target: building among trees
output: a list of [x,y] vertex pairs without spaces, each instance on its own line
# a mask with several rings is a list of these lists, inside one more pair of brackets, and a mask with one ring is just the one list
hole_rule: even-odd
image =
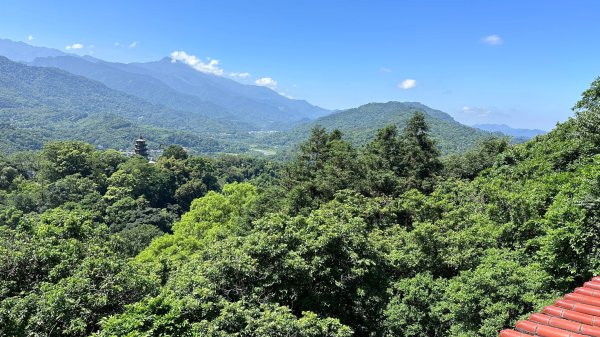
[[141,135],[140,135],[138,139],[135,141],[135,145],[134,150],[135,154],[138,155],[148,158],[148,149],[146,143],[146,142]]

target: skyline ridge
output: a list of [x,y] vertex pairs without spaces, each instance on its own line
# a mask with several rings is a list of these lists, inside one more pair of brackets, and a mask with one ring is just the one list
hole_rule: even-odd
[[[239,77],[233,76],[229,76],[226,74],[216,74],[210,71],[204,71],[187,63],[177,59],[172,55],[166,55],[154,61],[142,62],[135,61],[129,62],[112,62],[90,55],[81,55],[71,52],[64,52],[58,49],[49,47],[34,45],[28,42],[22,41],[16,41],[6,38],[0,38],[0,43],[4,44],[6,50],[6,44],[16,44],[24,46],[32,51],[35,56],[25,55],[18,56],[13,60],[27,63],[27,64],[36,66],[36,60],[49,59],[53,59],[59,57],[72,57],[95,63],[99,63],[129,65],[140,65],[164,63],[174,63],[184,65],[199,72],[204,75],[217,77],[236,82],[242,85],[254,87],[261,87],[277,93],[279,95],[295,101],[311,104],[308,100],[300,98],[293,98],[275,90],[267,85],[259,85],[241,82]],[[463,124],[472,126],[484,124],[505,125],[512,129],[519,129],[535,131],[541,128],[523,128],[515,127],[510,123],[485,123],[485,121],[481,123]],[[372,103],[387,103],[384,101],[372,101],[360,105],[356,107],[344,108],[336,108],[328,111],[331,113],[348,110]],[[422,102],[416,101],[409,101],[389,100],[387,102],[416,103],[426,105]],[[455,113],[447,112],[455,120],[459,121]],[[0,44],[0,55],[5,56],[2,49],[3,45]],[[41,56],[34,54],[41,53]],[[317,104],[316,107],[320,108]]]

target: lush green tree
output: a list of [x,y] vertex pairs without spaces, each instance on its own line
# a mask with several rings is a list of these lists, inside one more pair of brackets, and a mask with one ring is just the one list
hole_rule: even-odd
[[173,174],[156,166],[149,163],[144,159],[140,157],[133,157],[126,162],[120,165],[118,170],[108,179],[109,186],[104,198],[111,203],[123,198],[128,197],[137,198],[142,196],[149,201],[151,206],[156,207],[165,207],[170,203],[174,203],[173,197],[175,186],[175,180]]
[[446,289],[444,300],[439,303],[439,310],[447,313],[442,316],[450,325],[447,336],[494,336],[503,328],[511,325],[525,313],[540,309],[560,295],[551,290],[551,277],[543,270],[539,264],[528,261],[521,256],[520,252],[514,251],[490,250],[480,265],[473,270],[464,271],[457,277],[452,279]]
[[141,225],[152,225],[164,232],[168,232],[177,216],[166,209],[152,207],[146,199],[142,197],[135,199],[127,197],[118,200],[112,204],[107,206],[105,210],[104,222],[111,225],[109,225],[112,232],[118,232],[125,229],[131,229]]
[[46,207],[53,208],[60,206],[67,202],[71,202],[75,203],[80,202],[88,205],[87,207],[91,209],[93,204],[102,202],[102,197],[98,191],[98,187],[92,179],[82,177],[78,174],[73,174],[57,180],[51,183],[47,187],[47,196]]
[[19,176],[23,176],[23,172],[21,172],[7,161],[0,157],[0,190],[9,190],[14,180]]
[[156,283],[135,269],[111,249],[107,227],[95,222],[97,216],[87,211],[56,208],[39,215],[25,217],[8,227],[4,224],[0,225],[0,327],[0,335],[15,336],[41,335],[50,336],[86,336],[96,330],[101,318],[122,311],[125,305],[138,301],[155,289]]
[[[589,88],[582,93],[581,99],[577,102],[573,108],[576,114],[581,136],[589,139],[596,145],[600,144],[600,77],[597,77],[592,83]],[[597,149],[592,149],[594,153],[598,153]]]
[[393,295],[386,309],[385,314],[386,318],[384,324],[386,328],[385,336],[407,336],[424,337],[447,336],[447,332],[450,322],[444,321],[442,313],[437,306],[443,300],[448,281],[442,278],[434,279],[430,273],[418,274],[411,278],[402,279],[391,287]]
[[332,199],[336,191],[357,186],[361,183],[361,172],[358,168],[357,152],[349,142],[343,140],[340,132],[336,130],[329,133],[323,128],[315,126],[308,140],[300,145],[298,157],[285,168],[284,186],[290,190],[288,197],[288,207],[293,213],[305,209],[317,208],[319,204]]
[[94,150],[93,146],[84,142],[68,141],[58,141],[46,144],[41,154],[41,162],[40,173],[43,178],[51,181],[55,181],[68,175],[79,174],[84,177],[92,175],[94,168],[93,154]]
[[426,122],[423,112],[416,112],[409,120],[403,131],[402,136],[403,145],[402,146],[403,163],[406,171],[404,175],[406,179],[405,184],[406,188],[415,188],[425,191],[430,191],[433,189],[434,179],[442,167],[439,158],[440,153],[436,146],[434,141],[430,138],[429,131],[429,126]]
[[366,172],[365,187],[370,194],[396,196],[402,192],[403,182],[406,166],[404,162],[402,140],[401,142],[396,125],[389,125],[383,129],[379,130],[374,140],[366,145],[363,162],[366,167]]
[[161,156],[161,157],[166,158],[173,158],[179,160],[184,160],[188,158],[188,155],[186,151],[182,146],[173,144],[163,149],[163,152]]
[[174,186],[175,190],[172,196],[177,202],[179,206],[182,210],[187,211],[194,199],[204,196],[210,190],[218,190],[220,187],[215,176],[215,170],[209,161],[200,157],[195,157],[179,159],[174,156],[161,156],[155,166],[165,173],[171,175],[174,179]]
[[507,138],[490,138],[482,141],[476,145],[476,147],[460,155],[455,154],[443,158],[443,175],[447,177],[466,179],[472,180],[482,171],[493,166],[498,159],[498,155],[502,153],[508,149],[509,143]]

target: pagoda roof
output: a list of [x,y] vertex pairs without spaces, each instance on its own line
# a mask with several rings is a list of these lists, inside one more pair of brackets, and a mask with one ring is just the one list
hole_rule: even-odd
[[530,336],[553,337],[584,337],[595,336],[600,337],[600,277],[595,277],[581,287],[575,289],[575,291],[566,295],[549,306],[542,309],[541,312],[532,314],[528,319],[517,322],[514,329],[507,329],[500,332],[499,337],[526,337]]

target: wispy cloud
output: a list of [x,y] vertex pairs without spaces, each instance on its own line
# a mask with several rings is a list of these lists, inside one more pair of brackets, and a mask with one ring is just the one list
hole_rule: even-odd
[[494,34],[482,38],[481,41],[486,44],[493,46],[497,46],[503,44],[503,39],[498,35]]
[[135,48],[139,45],[139,41],[135,41],[133,42],[127,47],[131,48]]
[[84,48],[84,45],[80,43],[75,43],[71,45],[68,45],[64,48],[67,50],[73,50],[80,49]]
[[[184,51],[175,51],[170,54],[171,60],[172,63],[181,62],[200,72],[220,76],[228,77],[234,79],[247,81],[251,78],[251,74],[248,72],[232,72],[226,71],[220,67],[220,60],[206,57],[205,60],[195,55],[191,55]],[[254,81],[255,85],[267,87],[277,92],[281,95],[290,98],[292,97],[287,92],[279,92],[277,88],[277,81],[270,77],[263,77]]]
[[201,72],[207,73],[220,76],[224,75],[224,70],[219,67],[219,63],[220,61],[216,59],[212,59],[205,63],[196,56],[187,54],[185,51],[173,51],[170,56],[173,63],[179,61],[184,63]]
[[290,95],[286,92],[278,92],[278,94],[285,97],[289,99],[294,99],[294,97]]
[[391,73],[392,71],[392,69],[386,67],[382,67],[381,66],[380,71],[386,73]]
[[29,35],[27,39],[29,40],[27,41],[32,41],[34,39],[33,35]]
[[277,81],[269,77],[262,77],[264,78],[257,79],[255,82],[256,85],[261,86],[267,87],[274,90],[277,86]]
[[251,76],[250,73],[246,72],[233,72],[228,75],[234,78],[245,79]]
[[468,115],[476,117],[488,117],[492,113],[491,109],[482,107],[474,107],[464,106],[461,111],[465,114]]
[[398,88],[405,90],[411,89],[416,87],[416,80],[412,79],[406,79],[404,80],[398,84]]
[[115,42],[114,45],[116,47],[117,47],[121,44],[119,42]]

